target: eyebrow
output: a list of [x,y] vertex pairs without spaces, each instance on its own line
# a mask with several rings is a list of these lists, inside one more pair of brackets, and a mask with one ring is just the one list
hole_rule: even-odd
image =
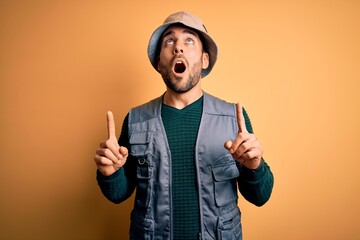
[[[192,35],[196,37],[198,37],[198,36],[194,31],[187,29],[185,29],[181,32],[183,33],[187,33]],[[162,38],[166,38],[165,37],[170,35],[174,33],[174,31],[168,31],[167,33],[166,31]]]

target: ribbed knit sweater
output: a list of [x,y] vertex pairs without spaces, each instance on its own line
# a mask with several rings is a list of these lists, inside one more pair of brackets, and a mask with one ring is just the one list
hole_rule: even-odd
[[163,105],[161,114],[171,154],[172,178],[172,199],[173,221],[173,232],[175,240],[182,239],[198,239],[199,233],[199,204],[196,180],[195,155],[195,148],[198,131],[202,113],[203,99],[202,97],[190,105],[180,110],[169,106]]
[[[203,98],[202,98],[181,110],[163,105],[161,114],[163,121],[171,153],[172,181],[172,197],[173,223],[172,227],[175,239],[198,239],[199,227],[199,199],[196,181],[197,180],[194,157],[195,151],[195,144],[201,119]],[[248,169],[237,164],[240,174],[238,179],[239,189],[242,195],[250,202],[258,206],[260,206],[266,202],[271,194],[273,183],[273,177],[269,167],[263,160],[258,169],[254,170]],[[97,169],[97,180],[103,194],[111,201],[115,203],[119,203],[130,197],[136,186],[136,161],[128,160],[124,166],[110,176],[104,176]],[[124,120],[121,133],[119,140],[119,145],[127,147],[130,151],[128,128],[128,114]],[[250,120],[244,108],[243,110],[247,130],[251,133],[253,133]],[[133,156],[129,155],[129,159]]]

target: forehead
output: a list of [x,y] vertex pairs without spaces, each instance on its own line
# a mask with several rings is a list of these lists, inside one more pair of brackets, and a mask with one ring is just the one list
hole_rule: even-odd
[[181,34],[189,34],[193,35],[197,38],[199,38],[199,36],[196,31],[192,29],[187,27],[180,24],[174,24],[176,25],[172,25],[165,30],[162,35],[162,39],[163,38],[170,35]]

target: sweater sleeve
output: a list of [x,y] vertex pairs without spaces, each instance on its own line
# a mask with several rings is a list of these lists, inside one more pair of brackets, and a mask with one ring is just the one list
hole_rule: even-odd
[[[125,165],[113,174],[109,176],[104,176],[101,172],[97,170],[97,174],[96,176],[98,184],[102,192],[107,199],[114,203],[120,203],[124,201],[131,196],[135,188],[136,184],[136,165],[132,164],[136,161],[131,161],[131,157],[130,154],[125,164]],[[128,114],[124,120],[121,133],[119,140],[119,145],[127,147],[130,153],[128,137]]]
[[255,170],[251,170],[238,164],[237,165],[240,173],[240,177],[238,178],[239,190],[243,197],[250,202],[257,206],[261,206],[265,204],[269,199],[272,192],[274,181],[273,175],[269,167],[266,162],[262,159],[260,166]]
[[[266,162],[262,159],[260,164],[258,168],[254,170],[249,169],[237,163],[237,165],[240,175],[238,179],[239,190],[243,197],[248,201],[252,203],[257,206],[261,206],[265,204],[269,199],[271,195],[273,187],[274,182],[274,178],[269,166]],[[247,129],[249,133],[253,133],[253,131],[249,117],[244,108],[243,112]]]

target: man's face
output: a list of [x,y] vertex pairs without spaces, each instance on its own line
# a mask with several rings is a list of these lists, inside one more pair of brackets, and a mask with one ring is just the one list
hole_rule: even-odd
[[209,55],[203,51],[202,43],[197,33],[191,29],[184,27],[175,25],[170,27],[163,33],[158,62],[158,69],[162,76],[167,88],[177,93],[183,93],[187,92],[197,85],[201,77],[202,69],[206,69],[209,64]]

